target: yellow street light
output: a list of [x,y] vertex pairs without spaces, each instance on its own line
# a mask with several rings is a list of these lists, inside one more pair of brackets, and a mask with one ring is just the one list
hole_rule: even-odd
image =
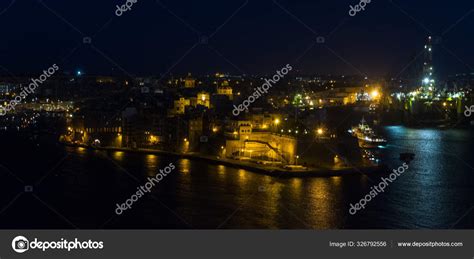
[[325,132],[324,131],[322,128],[318,128],[317,130],[317,134],[320,135],[321,135]]
[[380,95],[379,91],[375,89],[376,90],[373,90],[370,94],[370,96],[373,98],[371,99],[375,99],[379,97]]

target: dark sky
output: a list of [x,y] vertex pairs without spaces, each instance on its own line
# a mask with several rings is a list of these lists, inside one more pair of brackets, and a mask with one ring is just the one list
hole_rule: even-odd
[[[126,0],[111,1],[103,0],[43,0],[43,4],[37,0],[0,0],[0,73],[37,73],[57,62],[65,72],[79,68],[90,74],[128,73],[135,75],[157,75],[168,71],[179,74],[190,71],[196,74],[211,73],[218,71],[236,74],[243,72],[250,74],[271,73],[289,63],[303,73],[364,74],[371,76],[398,75],[422,49],[427,35],[442,36],[441,45],[436,46],[435,52],[436,72],[441,76],[456,73],[470,72],[474,66],[474,13],[469,13],[474,7],[474,0],[437,1],[417,0],[372,0],[363,11],[352,17],[348,15],[349,5],[359,4],[357,0],[305,0],[301,1],[289,0],[256,0],[196,1],[162,0],[161,4],[153,0],[137,0],[130,11],[126,12],[120,17],[115,16],[116,4],[124,4]],[[201,35],[209,37],[208,44],[195,45]],[[318,35],[326,37],[326,44],[314,44]],[[92,36],[92,45],[81,43],[84,36]]]

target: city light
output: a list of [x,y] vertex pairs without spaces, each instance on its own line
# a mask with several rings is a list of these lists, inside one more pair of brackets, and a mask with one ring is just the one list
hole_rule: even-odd
[[[141,19],[124,18],[111,33],[106,24],[99,33],[84,26],[88,23],[102,25],[102,15],[89,15],[91,6],[51,5],[50,15],[62,14],[50,23],[32,9],[13,8],[4,16],[3,9],[16,0],[5,0],[0,5],[0,16],[10,28],[3,34],[8,50],[3,52],[0,67],[0,135],[5,149],[0,166],[8,174],[0,180],[9,189],[0,208],[1,224],[6,228],[73,226],[106,229],[186,229],[190,228],[245,229],[408,229],[412,228],[473,229],[471,212],[473,183],[471,165],[474,119],[474,72],[458,59],[472,64],[472,20],[458,18],[464,10],[444,6],[443,10],[426,3],[403,3],[403,8],[369,9],[351,22],[346,9],[362,8],[371,0],[350,0],[337,10],[344,23],[340,29],[320,27],[328,42],[331,30],[338,42],[332,51],[322,35],[308,35],[308,47],[295,32],[316,26],[316,12],[330,14],[335,7],[328,1],[286,1],[248,5],[234,4],[223,9],[205,2],[158,5],[162,18],[143,28]],[[328,236],[329,240],[311,239],[313,257],[334,258],[341,251],[370,250],[411,252],[416,246],[442,255],[444,250],[456,255],[471,251],[462,239],[412,235],[405,238],[352,236],[348,238]],[[427,36],[425,30],[415,30],[406,24],[408,13],[427,25],[455,21],[447,30],[450,36]],[[308,245],[299,241],[285,253],[271,241],[262,237],[255,247],[269,250],[268,256],[301,253]],[[34,40],[38,30],[29,30],[26,25],[48,28],[51,32],[63,32],[68,20],[85,33],[50,33],[47,44]],[[269,8],[275,9],[279,15],[258,19],[259,26],[249,26],[248,14],[258,15]],[[218,254],[225,244],[200,237],[208,253]],[[45,198],[38,204],[14,204],[17,192],[25,196]],[[97,1],[93,7],[106,16],[112,15],[114,6]],[[136,18],[155,15],[156,9],[136,6]],[[39,250],[34,236],[26,233],[22,247]],[[243,242],[241,255],[257,255],[252,244]],[[376,25],[385,17],[402,17],[388,27]],[[122,251],[135,246],[141,240],[124,238]],[[261,28],[271,29],[279,40],[270,41]],[[7,21],[24,13],[28,14],[23,22]],[[39,70],[54,62],[59,63],[58,69]],[[236,240],[224,240],[233,244],[246,239],[231,234]],[[171,249],[168,256],[189,257]],[[181,238],[182,251],[192,250]],[[138,0],[120,0],[123,7]],[[289,46],[297,48],[293,53],[282,51]],[[118,32],[123,25],[135,31]],[[10,239],[7,244],[15,249],[18,245]],[[189,32],[189,41],[178,35]],[[244,30],[251,40],[239,35]],[[162,183],[158,178],[170,174]],[[118,203],[128,197],[132,202]],[[81,50],[73,51],[76,42]],[[44,177],[44,181],[29,182]],[[197,17],[202,24],[194,24]]]
[[320,135],[321,135],[325,132],[324,131],[322,128],[318,128],[317,130],[317,134]]
[[150,143],[152,144],[156,144],[158,141],[158,137],[153,135],[150,135],[149,138]]
[[380,95],[379,91],[377,90],[373,90],[370,94],[371,98],[374,99],[378,98]]

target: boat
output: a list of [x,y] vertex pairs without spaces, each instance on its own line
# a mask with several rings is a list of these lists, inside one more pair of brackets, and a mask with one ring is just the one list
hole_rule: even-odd
[[364,118],[362,118],[362,119],[358,126],[352,127],[349,131],[352,135],[358,139],[359,145],[362,148],[377,148],[385,146],[387,144],[387,140],[384,138],[376,134],[372,128],[367,124]]

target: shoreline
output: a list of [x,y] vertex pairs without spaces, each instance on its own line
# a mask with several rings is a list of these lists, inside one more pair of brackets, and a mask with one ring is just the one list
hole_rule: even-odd
[[238,169],[244,169],[254,173],[258,173],[276,177],[285,177],[289,178],[294,177],[328,177],[349,175],[362,174],[373,174],[379,172],[379,174],[383,174],[389,170],[385,165],[353,167],[335,168],[309,168],[306,170],[288,170],[283,168],[259,165],[254,163],[224,158],[219,158],[216,156],[204,155],[196,153],[181,153],[151,149],[146,149],[140,148],[136,149],[112,147],[95,147],[79,144],[73,144],[60,142],[62,145],[72,147],[80,147],[92,150],[115,151],[126,152],[131,153],[152,154],[182,158],[193,160],[205,161],[214,164],[224,165]]

